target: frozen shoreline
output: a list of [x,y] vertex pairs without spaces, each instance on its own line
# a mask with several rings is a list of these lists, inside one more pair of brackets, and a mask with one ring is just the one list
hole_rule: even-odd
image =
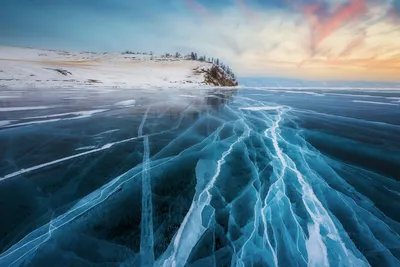
[[14,89],[21,88],[70,88],[74,89],[91,88],[116,88],[120,89],[151,88],[179,88],[214,87],[205,83],[205,72],[212,68],[212,63],[196,61],[180,58],[165,58],[151,55],[135,54],[113,53],[71,52],[0,46],[0,88]]

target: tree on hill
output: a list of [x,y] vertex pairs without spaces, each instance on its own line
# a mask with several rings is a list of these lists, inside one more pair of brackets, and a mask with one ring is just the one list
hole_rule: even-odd
[[199,61],[203,61],[202,62],[206,61],[206,56],[201,56],[199,59]]
[[197,53],[191,52],[191,59],[193,60],[197,60],[198,58],[197,57]]

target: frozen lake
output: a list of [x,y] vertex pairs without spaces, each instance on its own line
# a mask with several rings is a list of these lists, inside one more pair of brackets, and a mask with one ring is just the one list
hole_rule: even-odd
[[341,89],[253,87],[239,89],[169,90],[76,90],[60,89],[0,90],[0,230],[0,266],[57,266],[61,261],[66,266],[324,266],[400,266],[400,92],[395,90],[347,90]]

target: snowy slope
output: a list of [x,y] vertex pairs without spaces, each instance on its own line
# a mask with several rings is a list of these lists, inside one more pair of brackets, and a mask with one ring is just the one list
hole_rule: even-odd
[[208,70],[212,67],[211,63],[202,62],[183,59],[168,58],[146,55],[114,53],[71,52],[0,46],[0,87],[13,88],[78,88],[89,87],[133,88],[160,87],[164,88],[195,87],[200,86],[204,87],[205,73],[196,70]]

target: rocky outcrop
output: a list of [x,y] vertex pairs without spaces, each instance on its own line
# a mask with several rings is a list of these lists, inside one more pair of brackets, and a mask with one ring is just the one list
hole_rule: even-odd
[[234,76],[229,74],[225,71],[219,66],[218,66],[214,64],[213,63],[211,67],[200,67],[194,70],[196,75],[197,74],[204,73],[204,84],[213,86],[228,87],[238,86],[238,82],[234,77]]

